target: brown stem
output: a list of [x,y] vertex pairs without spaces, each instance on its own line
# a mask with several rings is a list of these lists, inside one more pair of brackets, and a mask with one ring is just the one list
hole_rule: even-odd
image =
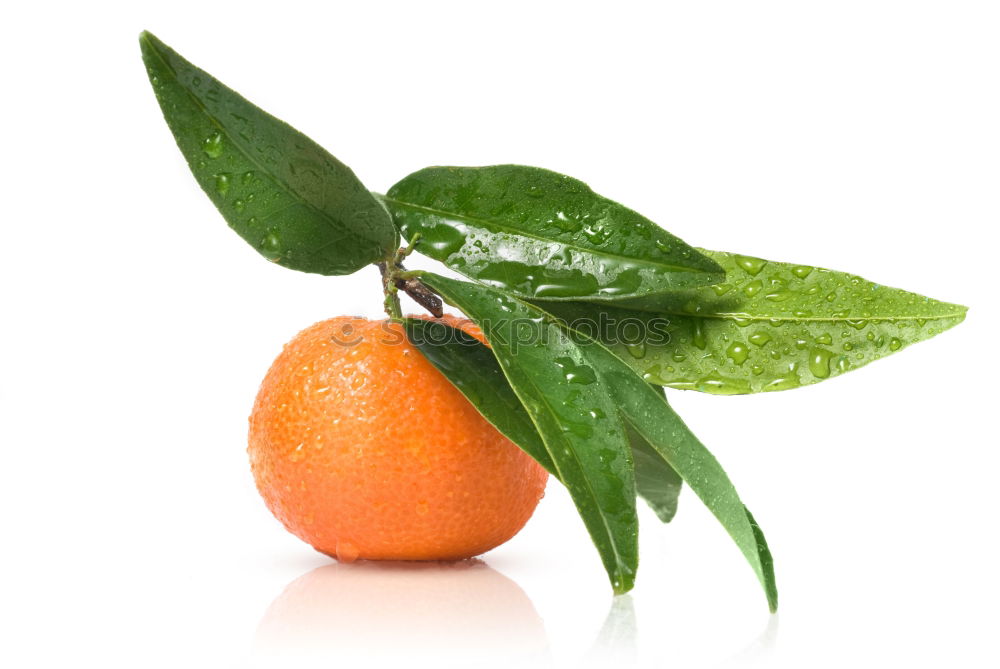
[[[378,266],[384,281],[391,280],[397,290],[404,292],[433,315],[434,317],[439,318],[443,316],[443,304],[440,298],[428,288],[418,279],[413,277],[409,278],[387,277],[388,267],[386,262],[379,262]],[[393,273],[405,271],[403,265],[397,262],[393,269]]]

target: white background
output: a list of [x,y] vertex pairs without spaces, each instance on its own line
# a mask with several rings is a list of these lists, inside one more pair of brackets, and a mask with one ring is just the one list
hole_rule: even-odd
[[[26,3],[6,7],[0,27],[3,159],[0,363],[0,664],[11,667],[476,666],[534,661],[555,666],[999,666],[999,656],[996,406],[1000,347],[996,286],[1000,122],[998,14],[991,2],[797,2],[600,3],[343,3]],[[643,507],[641,570],[634,594],[613,602],[597,557],[568,498],[554,482],[526,530],[471,569],[337,566],[284,531],[258,500],[245,456],[246,419],[259,381],[284,342],[310,323],[338,314],[380,315],[376,270],[336,279],[300,274],[267,263],[233,235],[191,178],[163,121],[143,71],[136,37],[149,28],[184,55],[323,144],[377,191],[426,164],[530,163],[572,174],[700,246],[840,269],[972,308],[960,327],[840,379],[790,392],[738,398],[671,392],[672,403],[724,464],[764,528],[776,557],[781,616],[770,617],[752,574],[719,526],[688,492],[675,522],[665,528]]]

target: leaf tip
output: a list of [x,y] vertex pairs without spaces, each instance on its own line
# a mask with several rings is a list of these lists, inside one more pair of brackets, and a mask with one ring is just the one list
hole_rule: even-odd
[[139,42],[142,49],[145,50],[150,48],[154,48],[156,44],[161,43],[149,30],[142,30],[139,35]]
[[612,579],[613,592],[615,596],[619,596],[624,595],[631,591],[634,587],[634,578],[630,577],[626,578],[619,576]]
[[143,30],[139,35],[139,43],[144,63],[149,67],[155,55],[161,53],[165,45],[157,37],[147,30]]

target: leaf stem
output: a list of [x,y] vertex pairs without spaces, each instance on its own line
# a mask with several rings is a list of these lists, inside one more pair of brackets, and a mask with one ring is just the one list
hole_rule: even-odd
[[398,286],[392,271],[387,269],[388,262],[380,262],[376,264],[382,276],[382,283],[384,298],[384,309],[391,321],[400,321],[402,318],[401,307],[398,295]]
[[402,319],[401,308],[397,292],[402,291],[427,310],[437,319],[443,316],[443,303],[438,296],[420,281],[421,271],[408,271],[401,263],[415,248],[421,235],[418,233],[412,237],[409,245],[394,252],[391,257],[377,264],[382,276],[383,292],[385,296],[384,307],[391,320],[397,321]]

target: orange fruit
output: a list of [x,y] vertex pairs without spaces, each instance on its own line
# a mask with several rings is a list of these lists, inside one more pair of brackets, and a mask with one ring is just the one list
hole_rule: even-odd
[[[478,555],[507,541],[525,525],[543,494],[548,472],[486,421],[459,391],[408,342],[400,324],[341,316],[315,324],[298,334],[277,357],[262,383],[250,419],[248,452],[257,487],[270,511],[293,533],[320,551],[347,563],[359,558],[382,560],[455,560]],[[480,332],[471,322],[448,315],[444,320],[483,340]]]

